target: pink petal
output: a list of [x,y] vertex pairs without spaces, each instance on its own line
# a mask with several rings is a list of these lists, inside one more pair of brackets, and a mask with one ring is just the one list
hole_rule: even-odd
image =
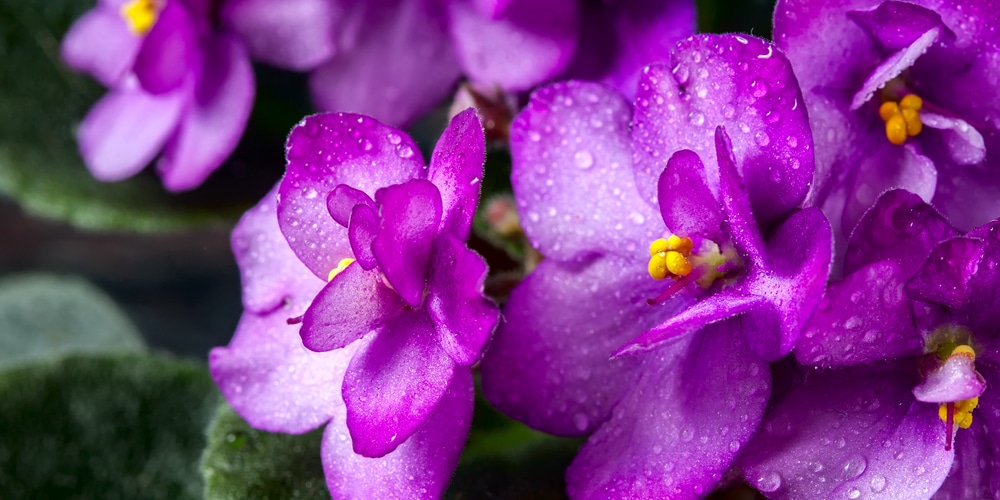
[[132,34],[117,11],[105,8],[99,6],[89,11],[74,23],[63,39],[61,47],[61,56],[72,69],[89,73],[104,85],[112,87],[119,83],[122,78],[131,67],[143,39]]

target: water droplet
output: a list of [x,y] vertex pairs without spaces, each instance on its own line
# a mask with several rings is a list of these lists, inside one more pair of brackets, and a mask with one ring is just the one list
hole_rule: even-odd
[[403,146],[397,150],[397,154],[402,158],[409,158],[413,156],[414,152],[412,148],[408,146]]
[[756,143],[761,146],[767,146],[770,142],[770,138],[768,134],[764,131],[758,131],[754,137]]
[[870,484],[872,492],[878,493],[882,492],[886,487],[887,482],[885,477],[881,475],[874,475],[871,479]]
[[692,124],[697,126],[701,126],[705,122],[705,118],[703,114],[698,112],[691,112],[689,115],[689,119]]
[[798,147],[798,139],[794,135],[791,135],[787,136],[786,141],[789,147],[794,148]]
[[575,413],[573,420],[576,427],[578,431],[585,431],[589,425],[589,419],[585,414],[581,413]]
[[844,480],[850,480],[858,477],[867,469],[867,462],[865,458],[860,455],[853,455],[848,458],[842,466],[844,474]]
[[846,491],[846,494],[847,498],[854,500],[860,497],[861,493],[859,489],[852,487]]
[[528,135],[529,139],[535,142],[536,142],[540,141],[541,137],[541,135],[536,131],[529,131]]
[[754,96],[758,98],[761,98],[767,95],[768,91],[768,87],[766,83],[762,80],[754,80],[751,84],[751,91]]
[[756,484],[757,488],[762,492],[767,493],[775,492],[781,487],[782,481],[780,474],[774,471],[766,472],[757,479]]
[[581,169],[587,169],[594,165],[594,160],[593,156],[589,151],[585,150],[580,150],[575,153],[574,158],[574,162],[577,167]]
[[395,133],[389,133],[387,137],[390,143],[394,145],[399,145],[401,142],[401,136]]
[[317,191],[315,189],[309,188],[304,192],[304,197],[307,199],[315,199],[318,195]]

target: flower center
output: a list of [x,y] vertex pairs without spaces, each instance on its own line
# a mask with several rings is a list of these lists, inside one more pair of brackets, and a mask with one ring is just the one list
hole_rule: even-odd
[[666,291],[657,297],[646,301],[651,305],[663,302],[691,283],[696,283],[701,289],[708,289],[717,279],[725,277],[738,269],[738,258],[733,250],[721,251],[717,244],[709,240],[703,240],[699,252],[694,253],[694,242],[689,238],[672,235],[666,239],[662,238],[653,241],[650,246],[650,257],[647,268],[649,275],[657,281],[671,278],[674,282]]
[[888,100],[882,103],[879,109],[879,115],[884,120],[887,138],[892,144],[903,145],[908,137],[915,136],[921,132],[923,125],[920,119],[919,112],[923,106],[923,100],[915,94],[908,94],[898,101]]
[[[971,426],[973,420],[972,413],[974,409],[978,406],[979,398],[974,397],[969,399],[961,400],[953,402],[943,403],[939,406],[939,417],[946,425],[946,450],[950,450],[952,446],[952,439],[953,431],[956,425],[960,428],[967,429]],[[954,347],[951,352],[945,359],[955,356],[969,356],[973,362],[975,359],[975,352],[973,348],[967,345],[963,344]]]
[[140,36],[146,35],[154,26],[163,7],[162,2],[155,0],[133,0],[123,4],[120,9],[120,15],[126,22],[130,31],[135,35]]

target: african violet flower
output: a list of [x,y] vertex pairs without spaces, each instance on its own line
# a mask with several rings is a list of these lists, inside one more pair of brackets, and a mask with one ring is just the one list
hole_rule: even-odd
[[[311,75],[310,84],[314,100],[321,109],[366,113],[393,125],[405,125],[445,97],[462,74],[483,90],[526,91],[569,70],[573,76],[604,79],[631,95],[640,69],[680,39],[693,33],[696,20],[692,0],[626,0],[607,4],[574,0],[386,0],[363,2],[348,0],[326,0],[333,17],[331,23],[332,56]],[[256,27],[256,20],[245,21],[231,17],[233,26]],[[268,0],[243,0],[262,3]]]
[[897,189],[883,194],[863,217],[849,240],[844,279],[831,285],[823,302],[794,351],[802,364],[836,369],[808,374],[769,412],[764,431],[753,441],[743,462],[747,480],[773,498],[996,498],[1000,493],[1000,463],[993,458],[1000,444],[1000,400],[989,387],[1000,385],[1000,300],[995,292],[1000,285],[1000,221],[993,221],[961,236],[937,211],[913,193]]
[[775,43],[787,53],[800,82],[815,135],[817,155],[817,184],[810,198],[824,209],[842,240],[880,193],[895,186],[907,189],[933,203],[960,228],[967,230],[1000,214],[999,142],[1000,114],[1000,36],[996,29],[1000,4],[993,1],[958,2],[935,0],[892,1],[873,0],[823,1],[782,0],[777,3],[774,21]]
[[441,495],[459,459],[471,420],[473,393],[471,367],[479,358],[498,318],[497,307],[481,294],[486,271],[484,260],[464,246],[478,199],[484,156],[483,132],[475,113],[470,109],[455,118],[438,143],[428,168],[413,143],[404,133],[357,114],[328,114],[309,117],[293,129],[288,141],[288,171],[276,190],[244,217],[233,234],[233,247],[243,275],[245,312],[230,346],[213,350],[210,361],[212,373],[232,407],[256,428],[299,434],[329,421],[323,438],[322,455],[328,485],[335,498],[368,498],[374,491],[387,498],[423,498]]
[[686,498],[706,495],[729,467],[762,418],[771,380],[767,363],[790,350],[805,319],[817,304],[827,276],[832,251],[829,225],[818,209],[799,209],[813,173],[811,139],[797,84],[785,58],[765,41],[732,35],[701,35],[678,43],[666,63],[654,63],[641,76],[634,111],[614,89],[598,84],[572,82],[539,89],[512,127],[513,185],[527,236],[546,258],[510,295],[502,323],[482,366],[483,393],[496,407],[533,427],[562,436],[591,436],[567,472],[568,491],[575,498]]

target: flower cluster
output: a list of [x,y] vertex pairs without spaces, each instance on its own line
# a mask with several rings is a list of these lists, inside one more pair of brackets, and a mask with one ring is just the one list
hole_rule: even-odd
[[[990,385],[1000,383],[1000,195],[996,166],[1000,46],[995,27],[1000,7],[987,1],[962,4],[925,0],[778,1],[774,42],[737,34],[687,36],[693,8],[685,2],[581,3],[570,0],[491,0],[325,4],[338,36],[314,62],[313,93],[325,107],[371,111],[395,125],[437,101],[461,73],[476,84],[523,92],[556,77],[578,78],[537,88],[510,126],[511,182],[519,222],[503,213],[504,237],[522,237],[535,255],[500,311],[484,293],[487,263],[466,245],[478,203],[486,150],[483,126],[474,109],[457,113],[441,136],[427,167],[408,135],[369,117],[342,112],[308,117],[290,133],[283,181],[234,229],[233,247],[243,276],[245,312],[230,346],[212,351],[211,371],[232,406],[254,427],[296,434],[326,424],[322,453],[328,486],[335,498],[441,496],[457,464],[471,423],[474,369],[481,375],[482,394],[496,409],[544,433],[586,439],[566,473],[567,493],[574,498],[702,498],[721,486],[743,481],[770,498],[987,498],[1000,496],[1000,403]],[[225,18],[241,34],[274,21],[233,10],[263,2],[233,2]],[[273,63],[285,56],[266,39],[243,34],[255,56]],[[138,57],[132,69],[114,69],[147,93],[151,78]],[[357,74],[392,82],[377,88],[359,83]],[[371,70],[372,59],[391,62]]]

